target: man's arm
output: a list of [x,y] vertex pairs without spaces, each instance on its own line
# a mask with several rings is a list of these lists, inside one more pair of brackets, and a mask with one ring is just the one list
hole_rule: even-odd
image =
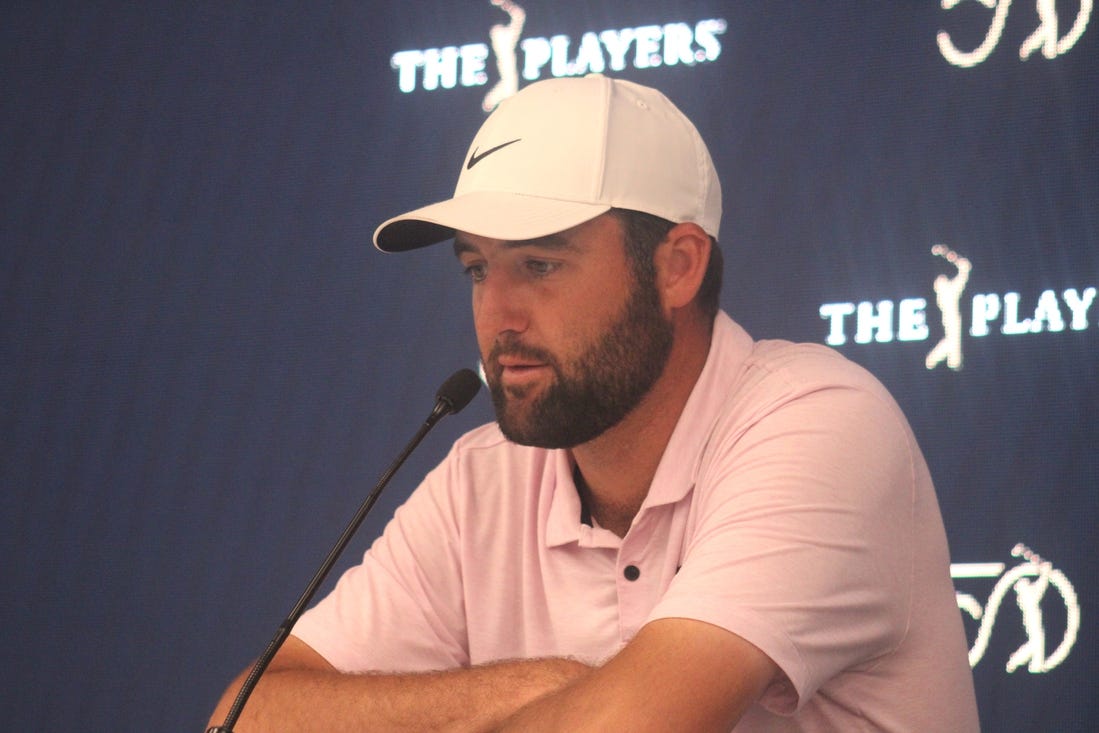
[[648,623],[620,653],[603,666],[558,691],[536,699],[500,727],[499,731],[588,731],[627,730],[635,733],[674,731],[694,732],[731,730],[751,704],[758,700],[770,683],[782,675],[775,663],[756,647],[735,634],[705,622],[670,617]]
[[[359,731],[488,731],[526,704],[590,673],[590,667],[568,659],[515,661],[435,673],[385,675],[340,673],[303,641],[291,635],[267,670],[234,728],[237,733],[261,733],[265,731]],[[227,689],[210,721],[211,726],[221,725],[246,675],[242,675]]]

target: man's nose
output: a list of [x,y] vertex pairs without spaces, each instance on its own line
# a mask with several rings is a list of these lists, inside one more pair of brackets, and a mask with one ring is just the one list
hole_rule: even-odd
[[494,338],[500,334],[509,332],[522,333],[529,325],[529,304],[523,290],[508,273],[498,270],[491,273],[479,284],[475,301],[475,318],[478,330]]

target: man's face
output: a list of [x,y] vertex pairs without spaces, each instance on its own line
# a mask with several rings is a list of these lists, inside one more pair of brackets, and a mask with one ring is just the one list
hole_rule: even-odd
[[625,255],[620,225],[610,214],[548,238],[511,243],[459,233],[454,248],[472,281],[474,316],[479,345],[499,425],[507,438],[518,443],[550,448],[572,447],[593,439],[623,419],[645,395],[662,372],[672,345],[672,326],[664,317],[654,283],[637,283]]

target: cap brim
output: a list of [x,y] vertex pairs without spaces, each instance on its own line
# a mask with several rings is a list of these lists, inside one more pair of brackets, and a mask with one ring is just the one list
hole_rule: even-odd
[[373,242],[379,250],[390,252],[404,251],[430,245],[450,239],[459,231],[494,239],[517,241],[551,235],[588,221],[611,209],[609,205],[565,201],[512,193],[483,191],[465,194],[452,199],[429,205],[388,220],[374,231]]

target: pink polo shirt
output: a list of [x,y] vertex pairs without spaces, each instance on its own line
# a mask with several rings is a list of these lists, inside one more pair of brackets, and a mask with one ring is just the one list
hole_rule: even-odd
[[963,629],[951,581],[946,538],[928,469],[905,419],[887,391],[868,373],[826,347],[775,341],[755,342],[723,312],[717,318],[709,357],[659,465],[647,498],[625,537],[583,523],[569,453],[514,445],[491,424],[464,435],[403,506],[360,564],[346,572],[333,592],[302,618],[293,632],[342,671],[423,671],[459,667],[506,659],[566,656],[597,664],[614,655],[647,621],[682,616],[705,621],[740,635],[768,654],[786,674],[736,726],[735,731],[978,731],[976,706]]

